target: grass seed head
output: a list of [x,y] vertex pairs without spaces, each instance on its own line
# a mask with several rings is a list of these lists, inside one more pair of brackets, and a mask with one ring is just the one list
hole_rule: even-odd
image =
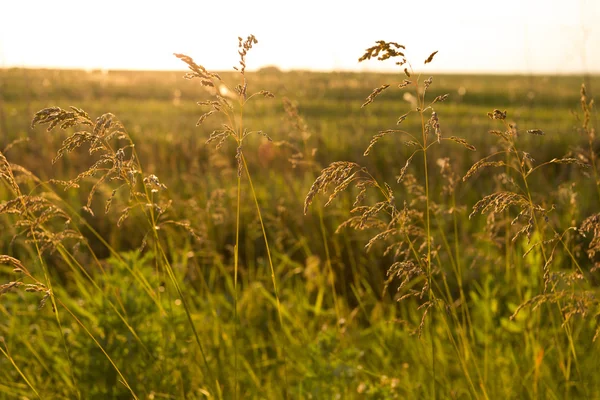
[[438,53],[438,51],[434,51],[424,62],[424,64],[427,64],[431,62],[436,54]]
[[367,97],[365,102],[361,105],[361,109],[362,108],[373,102],[376,97],[380,95],[383,91],[390,87],[390,85],[389,84],[385,84],[373,90],[373,92]]
[[487,116],[491,119],[505,120],[507,116],[507,112],[506,110],[503,112],[498,109],[494,109],[492,112],[488,112]]
[[398,50],[406,47],[402,45],[395,42],[387,42],[382,40],[378,40],[375,45],[366,49],[364,54],[360,57],[358,61],[361,62],[367,60],[369,60],[374,57],[381,61],[397,57],[404,57],[404,53]]

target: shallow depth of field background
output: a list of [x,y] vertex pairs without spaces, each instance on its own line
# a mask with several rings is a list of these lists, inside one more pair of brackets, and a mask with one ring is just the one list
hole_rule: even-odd
[[[6,28],[25,15],[23,5],[0,8],[16,20],[0,29],[0,149],[10,163],[27,169],[40,179],[18,181],[25,194],[45,196],[72,216],[70,223],[80,229],[90,247],[66,240],[61,251],[41,253],[15,215],[0,215],[0,254],[18,258],[39,281],[52,282],[53,295],[61,301],[57,316],[49,303],[39,310],[40,294],[13,290],[0,293],[0,399],[163,399],[246,398],[379,399],[406,398],[493,399],[510,398],[569,399],[599,398],[600,339],[593,340],[600,326],[599,275],[586,251],[598,233],[580,231],[583,220],[600,212],[600,192],[592,170],[573,164],[550,164],[527,180],[532,199],[550,210],[544,227],[528,238],[510,241],[520,223],[501,225],[519,214],[514,206],[493,220],[487,215],[469,215],[477,201],[507,184],[504,168],[484,168],[468,181],[459,181],[450,195],[441,167],[448,158],[451,171],[460,179],[480,159],[503,149],[501,141],[488,131],[505,128],[487,116],[494,108],[504,111],[519,130],[518,148],[538,163],[600,152],[600,143],[587,134],[598,127],[596,108],[591,109],[588,132],[582,129],[581,87],[584,83],[589,101],[600,91],[600,62],[593,46],[598,43],[598,29],[590,24],[599,7],[584,1],[568,11],[553,3],[524,2],[520,14],[508,7],[478,9],[465,0],[455,18],[463,28],[442,27],[444,8],[418,11],[433,26],[431,35],[409,35],[427,29],[411,18],[397,30],[375,21],[387,12],[376,3],[366,10],[349,3],[347,21],[365,25],[345,38],[327,38],[324,26],[332,20],[318,13],[313,22],[315,31],[303,39],[290,24],[290,35],[270,36],[270,29],[286,29],[280,17],[268,28],[266,6],[249,11],[261,25],[246,32],[252,18],[236,16],[219,31],[195,26],[193,15],[215,16],[214,10],[183,4],[163,12],[150,6],[146,20],[132,19],[131,26],[149,34],[138,40],[125,35],[121,48],[113,30],[104,35],[107,57],[100,58],[102,37],[76,31],[94,21],[124,23],[132,5],[124,6],[122,14],[102,8],[62,25],[60,18],[77,14],[74,4],[61,3],[64,14],[32,15],[39,28],[38,42],[25,34],[15,36]],[[336,161],[356,162],[394,190],[396,205],[425,210],[410,190],[395,181],[413,150],[404,135],[388,135],[376,143],[368,157],[363,154],[375,133],[396,127],[397,118],[418,105],[415,91],[396,88],[406,75],[392,64],[354,63],[379,38],[407,44],[407,55],[420,80],[434,77],[426,99],[448,94],[448,99],[435,105],[443,137],[460,136],[478,150],[446,142],[428,152],[429,179],[437,286],[443,301],[422,321],[424,298],[399,299],[398,282],[386,273],[395,260],[380,242],[367,251],[365,246],[378,230],[336,229],[349,218],[357,190],[350,189],[325,208],[328,196],[318,196],[304,216],[304,200],[321,169]],[[95,161],[84,146],[51,163],[69,132],[30,126],[34,113],[49,106],[80,107],[94,119],[107,112],[115,113],[132,139],[145,176],[154,173],[167,188],[156,195],[164,205],[170,201],[170,217],[190,224],[198,236],[172,225],[159,230],[160,245],[182,291],[178,292],[153,242],[143,212],[135,211],[118,227],[119,214],[128,204],[128,190],[119,190],[108,213],[104,206],[115,186],[111,181],[101,185],[92,203],[93,215],[83,210],[96,177],[85,178],[80,187],[64,190],[55,180],[71,180]],[[255,134],[243,148],[273,258],[273,277],[254,198],[245,174],[241,179],[239,270],[234,280],[237,192],[236,146],[228,141],[220,150],[204,142],[225,120],[213,115],[197,128],[196,121],[206,110],[196,104],[215,94],[194,80],[183,80],[184,71],[157,71],[185,66],[167,52],[184,51],[235,87],[241,76],[226,66],[237,64],[236,36],[255,33],[260,42],[248,53],[248,93],[269,90],[275,98],[256,97],[244,108],[244,127],[266,132],[274,141]],[[549,271],[537,250],[527,251],[542,236],[548,249],[559,244]],[[402,123],[402,129],[421,137],[421,120],[415,112]],[[24,279],[6,265],[0,265],[0,285]],[[421,155],[413,160],[409,172],[419,184],[425,180]],[[360,108],[374,88],[394,83],[368,107]],[[15,196],[4,179],[0,183],[0,208]],[[150,29],[164,18],[174,22],[179,14],[183,18],[163,31]],[[506,38],[490,36],[496,23],[507,28]],[[308,165],[289,162],[297,150],[305,155]],[[559,238],[542,234],[549,225],[565,234]],[[291,117],[283,105],[293,103],[302,121]],[[420,289],[424,278],[417,278],[402,290]],[[439,49],[433,63],[423,66],[423,58]],[[549,34],[551,25],[564,34],[558,40]],[[527,129],[542,129],[544,136],[526,134]],[[366,202],[382,201],[370,191]],[[235,100],[235,94],[221,89],[221,95]],[[546,291],[545,282],[554,282],[553,291]],[[551,297],[559,291],[572,297]],[[198,349],[194,328],[204,349]],[[312,13],[298,12],[310,21]],[[304,123],[304,142],[298,128]],[[137,42],[139,56],[131,56]]]

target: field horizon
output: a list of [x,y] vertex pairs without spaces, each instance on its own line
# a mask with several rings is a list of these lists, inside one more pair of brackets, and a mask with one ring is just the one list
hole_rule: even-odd
[[[427,71],[427,74],[439,77],[446,76],[499,77],[578,77],[581,79],[588,77],[599,78],[600,72],[558,72],[554,73],[544,72],[526,71],[492,72],[454,71],[446,72],[433,69]],[[96,73],[163,73],[167,74],[176,73],[185,73],[186,69],[182,67],[181,69],[153,69],[149,68],[145,69],[134,68],[130,69],[116,68],[104,68],[100,67],[86,68],[26,66],[0,66],[0,70],[10,71],[11,70],[44,71],[50,72],[55,71]],[[355,69],[318,69],[296,68],[281,68],[274,65],[268,65],[258,68],[248,68],[246,72],[251,73],[263,72],[292,73],[339,74],[337,73],[360,74],[376,74],[384,76],[394,75],[398,76],[398,72],[392,69],[383,71],[357,68]],[[218,74],[227,73],[231,73],[231,70],[225,69],[213,70]]]

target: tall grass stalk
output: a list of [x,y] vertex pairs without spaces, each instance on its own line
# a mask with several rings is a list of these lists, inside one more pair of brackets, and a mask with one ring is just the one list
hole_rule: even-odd
[[[305,200],[305,212],[317,193],[327,191],[330,186],[334,187],[326,206],[352,184],[359,190],[352,213],[358,214],[342,224],[359,230],[377,227],[381,232],[374,236],[365,247],[369,249],[377,242],[397,234],[400,236],[398,243],[389,247],[385,252],[394,254],[394,263],[389,269],[387,287],[394,277],[402,279],[399,290],[412,284],[415,277],[425,280],[420,291],[409,289],[401,299],[412,297],[428,299],[418,308],[423,309],[421,322],[417,330],[420,335],[427,320],[429,331],[431,362],[431,398],[438,398],[438,374],[436,340],[436,321],[435,314],[442,301],[452,305],[453,301],[447,287],[446,277],[441,277],[446,290],[434,278],[433,233],[431,212],[433,201],[430,191],[430,176],[428,156],[431,147],[447,140],[458,143],[470,150],[476,149],[460,137],[442,137],[438,114],[433,109],[434,104],[447,100],[448,94],[437,96],[430,103],[426,104],[426,94],[434,78],[425,79],[421,87],[421,77],[416,75],[403,53],[405,47],[395,42],[378,41],[375,46],[368,48],[359,61],[364,61],[375,57],[379,60],[401,58],[396,64],[404,67],[404,81],[395,84],[400,88],[414,87],[416,103],[413,109],[399,117],[396,125],[401,125],[412,112],[419,114],[421,131],[420,138],[403,129],[389,129],[375,134],[363,155],[367,156],[378,142],[388,135],[398,134],[413,139],[405,143],[416,148],[408,158],[397,179],[398,183],[404,183],[409,194],[415,197],[410,203],[406,201],[402,210],[395,206],[396,196],[388,183],[379,183],[367,170],[354,162],[337,162],[324,169],[313,184]],[[422,151],[423,188],[414,176],[406,173],[414,156]],[[376,188],[385,200],[371,206],[361,206],[368,188]],[[361,107],[367,106],[392,85],[385,84],[373,90]],[[448,252],[449,260],[453,259],[445,233],[440,227],[439,232]],[[458,282],[462,280],[458,267],[452,262]],[[430,63],[437,52],[433,52],[424,64]],[[453,308],[449,308],[454,315],[455,321],[460,320]],[[439,271],[444,268],[437,255]],[[435,289],[440,291],[441,299],[435,294]],[[427,120],[424,113],[430,113],[431,117]],[[380,214],[389,222],[383,223]],[[457,346],[458,357],[463,356]],[[455,235],[459,234],[455,222]],[[435,135],[435,139],[429,139],[430,135]],[[415,226],[422,226],[422,232]],[[448,297],[443,300],[445,291]],[[455,334],[449,329],[449,335]],[[468,371],[464,369],[468,379]]]
[[[32,126],[39,124],[49,124],[48,132],[58,125],[63,129],[80,125],[92,127],[91,132],[79,131],[72,135],[63,142],[63,147],[59,150],[55,161],[83,143],[90,142],[90,154],[94,152],[102,152],[102,158],[87,170],[71,180],[63,183],[67,187],[78,186],[78,181],[87,176],[92,175],[101,170],[100,166],[108,162],[112,163],[112,168],[105,170],[104,175],[95,183],[88,197],[88,203],[84,208],[93,215],[90,206],[94,195],[100,184],[109,179],[124,181],[121,186],[128,186],[130,190],[130,200],[134,203],[123,210],[119,221],[118,226],[127,218],[131,209],[142,206],[143,213],[148,221],[154,246],[154,251],[167,273],[180,298],[200,352],[210,380],[218,386],[218,382],[212,378],[213,374],[191,315],[189,306],[163,248],[158,234],[159,224],[155,211],[156,207],[162,215],[165,211],[155,202],[154,193],[166,188],[153,174],[143,178],[143,192],[136,191],[136,174],[143,175],[143,171],[134,148],[134,144],[121,123],[116,120],[112,114],[103,114],[94,123],[85,111],[72,107],[70,112],[56,107],[52,107],[40,111],[36,114],[32,122]],[[129,143],[115,150],[111,142],[115,137],[119,146],[118,140],[125,140]],[[118,189],[117,187],[107,201],[106,208],[107,212]],[[130,149],[130,158],[126,160],[125,150]],[[36,237],[35,232],[31,231],[31,236]]]
[[[431,257],[432,252],[431,243],[430,201],[429,184],[429,174],[427,156],[427,152],[429,147],[428,142],[428,137],[427,126],[425,116],[425,99],[426,87],[420,94],[419,81],[417,77],[415,86],[420,105],[419,110],[422,131],[423,165],[425,187],[426,209],[426,239],[427,245],[426,262],[427,270],[426,274],[428,282],[428,291],[429,301],[435,305],[431,311],[429,329],[431,340],[432,374],[433,377],[432,382],[433,398],[437,400],[436,350],[435,343],[435,325],[436,299],[433,292]],[[405,74],[410,77],[409,73]]]
[[[236,143],[237,177],[236,224],[234,254],[234,359],[234,374],[237,378],[238,371],[238,331],[240,322],[238,312],[238,280],[239,268],[241,196],[242,174],[245,170],[260,224],[270,270],[279,322],[283,332],[285,333],[285,327],[282,316],[282,309],[274,266],[268,239],[257,196],[243,152],[243,145],[248,136],[253,133],[261,135],[272,141],[268,135],[261,131],[249,131],[244,125],[244,109],[248,101],[257,95],[267,98],[275,97],[271,92],[264,90],[248,95],[248,83],[246,77],[246,55],[258,41],[253,35],[249,35],[245,40],[239,37],[238,50],[240,56],[239,67],[233,68],[240,73],[240,83],[233,89],[226,84],[218,74],[209,72],[203,67],[195,63],[190,57],[180,54],[175,55],[186,63],[192,72],[186,75],[187,79],[199,78],[203,85],[213,88],[215,100],[199,102],[200,105],[210,105],[213,109],[201,116],[197,125],[203,123],[206,118],[215,113],[222,113],[229,124],[223,124],[224,129],[213,131],[206,143],[217,141],[217,148],[221,147],[227,138],[232,137]],[[287,357],[283,348],[284,382],[284,388],[286,399],[288,394]],[[226,93],[235,93],[235,99],[237,103],[237,111],[221,93],[223,87]],[[234,398],[238,397],[237,379],[234,390]]]

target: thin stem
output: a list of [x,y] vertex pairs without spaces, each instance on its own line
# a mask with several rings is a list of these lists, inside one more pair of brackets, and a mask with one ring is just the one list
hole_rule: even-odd
[[234,389],[234,399],[237,399],[237,393],[238,381],[237,377],[238,369],[238,348],[237,344],[238,340],[238,327],[239,323],[238,306],[238,292],[237,288],[238,280],[239,258],[239,244],[240,222],[241,192],[241,176],[238,175],[237,182],[237,195],[236,218],[236,241],[234,251],[234,335],[233,339],[234,349],[234,376],[235,380]]
[[[26,376],[18,366],[8,352],[8,348],[7,346],[5,351],[0,345],[0,351],[11,363],[16,370],[26,383],[29,388],[33,391],[37,398],[41,399],[41,398],[38,392],[33,386],[32,384]],[[5,345],[6,347],[6,343],[4,343]],[[3,339],[2,342],[4,342]]]
[[116,364],[102,346],[93,335],[77,317],[65,304],[58,300],[58,302],[75,320],[85,331],[90,337],[106,357],[120,377],[121,381],[130,392],[134,399],[138,400],[138,398],[133,390],[120,370]]
[[[282,329],[285,330],[282,315],[282,309],[276,279],[270,248],[258,200],[247,164],[244,156],[242,153],[241,157],[249,183],[251,191],[255,204],[265,243],[266,250],[271,273],[271,275],[277,307],[279,322]],[[285,389],[285,397],[288,398],[288,390],[287,357],[284,348],[284,367]]]
[[[422,132],[423,148],[423,162],[425,181],[426,211],[426,219],[427,263],[426,267],[427,269],[428,291],[429,301],[434,302],[435,298],[433,293],[432,280],[431,255],[431,236],[430,213],[430,205],[429,182],[428,169],[427,152],[428,146],[427,139],[426,124],[424,114],[424,102],[425,92],[421,95],[419,91],[418,83],[416,83],[417,96],[419,100]],[[432,371],[433,377],[432,382],[433,398],[437,400],[436,357],[435,340],[434,336],[435,332],[435,306],[431,312],[430,331],[432,363]]]
[[[239,265],[240,231],[241,188],[241,174],[238,169],[237,180],[237,191],[236,214],[236,238],[234,250],[234,333],[233,337],[234,353],[234,399],[238,399],[238,331],[239,327],[238,298],[238,291],[237,287],[238,283]],[[240,108],[239,117],[239,128],[234,115],[226,113],[231,125],[235,129],[237,133],[235,137],[239,152],[244,138],[243,125],[243,118],[245,101],[240,94],[238,100]],[[242,80],[241,87],[245,87],[246,79],[242,72]]]
[[[219,387],[218,380],[214,379],[214,374],[209,364],[202,344],[198,332],[194,323],[188,303],[176,278],[175,273],[160,242],[160,239],[158,235],[156,223],[156,217],[154,213],[154,207],[150,207],[147,216],[151,225],[150,229],[152,230],[154,238],[155,252],[160,254],[162,257],[164,267],[181,301],[188,320],[188,322],[193,332],[195,340],[199,348],[203,362],[208,372],[208,374],[212,383],[214,381],[216,386],[215,390],[218,391]],[[143,185],[146,197],[146,198],[150,204],[154,204],[148,191],[148,187]]]
[[[335,278],[331,261],[330,253],[329,248],[327,241],[327,235],[326,228],[324,222],[322,208],[319,206],[318,210],[320,226],[321,230],[327,263],[328,272],[330,277],[331,287],[335,310],[338,321],[340,320],[341,316],[339,308],[338,299],[335,284]],[[335,324],[339,327],[341,325]]]

